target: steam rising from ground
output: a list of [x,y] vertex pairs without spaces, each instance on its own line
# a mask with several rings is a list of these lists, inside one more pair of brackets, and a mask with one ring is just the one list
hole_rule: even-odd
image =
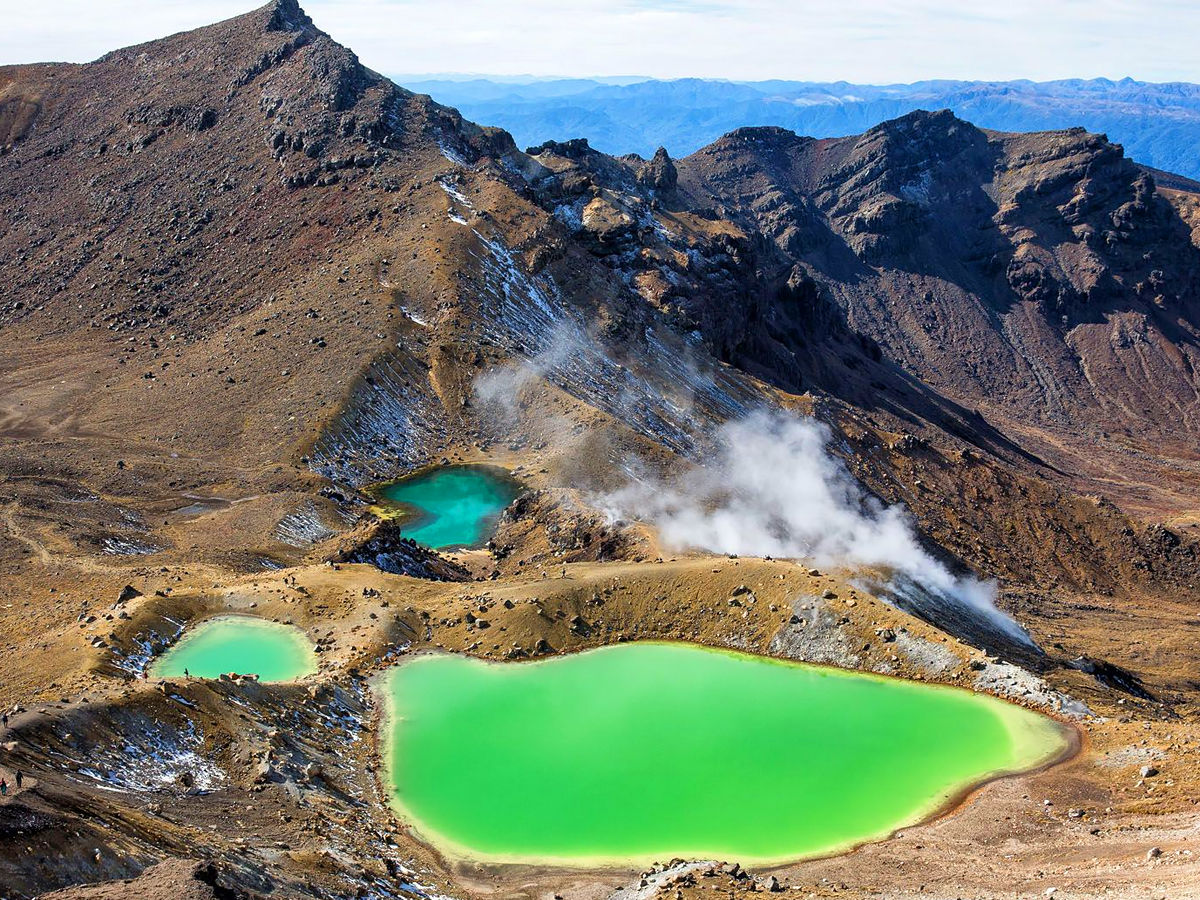
[[920,546],[908,515],[902,506],[887,506],[865,493],[843,464],[825,449],[831,435],[823,424],[777,413],[758,412],[720,427],[713,458],[668,484],[654,479],[633,482],[602,499],[602,503],[614,516],[643,520],[653,525],[666,545],[732,554],[812,559],[820,565],[879,567],[901,573],[936,597],[977,613],[989,626],[1026,645],[1031,640],[1020,626],[994,606],[995,585],[955,575]]
[[[866,493],[839,459],[825,449],[832,435],[825,425],[776,411],[739,415],[750,403],[716,389],[711,375],[696,370],[685,352],[661,350],[654,356],[649,377],[616,365],[583,327],[561,322],[541,343],[540,353],[475,378],[475,398],[492,418],[493,428],[550,445],[561,460],[581,454],[588,430],[531,402],[540,384],[555,383],[682,456],[705,460],[673,481],[637,477],[637,463],[609,444],[613,473],[627,476],[625,486],[592,500],[615,518],[638,519],[653,525],[666,545],[740,555],[808,559],[824,566],[874,567],[887,573],[870,590],[945,630],[989,646],[1015,646],[1040,652],[1024,629],[995,606],[995,585],[955,575],[921,546],[907,512],[900,506],[887,507]],[[693,402],[700,393],[715,401],[708,415]],[[711,420],[735,415],[705,441]]]

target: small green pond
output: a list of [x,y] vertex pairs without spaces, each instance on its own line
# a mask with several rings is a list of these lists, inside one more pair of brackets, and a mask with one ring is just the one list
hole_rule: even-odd
[[764,864],[843,850],[927,817],[993,776],[1037,767],[1061,756],[1069,746],[1068,731],[1053,720],[981,694],[680,644],[635,642],[532,663],[487,663],[457,655],[418,655],[380,678],[387,711],[381,743],[394,805],[422,837],[454,858],[559,864],[645,863],[674,857],[727,859]]
[[521,493],[522,488],[511,476],[499,469],[483,466],[453,466],[434,469],[383,487],[378,492],[383,501],[403,506],[410,516],[401,529],[401,534],[433,549],[474,548],[486,542],[500,513]]
[[298,628],[249,616],[232,615],[209,619],[191,628],[151,666],[150,675],[157,677],[182,677],[186,670],[192,677],[216,678],[225,673],[255,674],[264,682],[290,680],[314,673],[317,668],[313,645]]

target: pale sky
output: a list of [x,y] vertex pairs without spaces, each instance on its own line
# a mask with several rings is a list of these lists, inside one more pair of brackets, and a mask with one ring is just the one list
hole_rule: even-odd
[[[384,73],[470,72],[503,75],[641,75],[664,78],[691,76],[743,80],[780,79],[882,83],[938,78],[987,79],[1129,76],[1146,81],[1200,81],[1200,0],[932,0],[308,0],[301,3],[319,27],[356,51],[365,64]],[[0,0],[0,64],[48,60],[87,61],[108,51],[245,12],[257,5],[256,0],[41,0]]]

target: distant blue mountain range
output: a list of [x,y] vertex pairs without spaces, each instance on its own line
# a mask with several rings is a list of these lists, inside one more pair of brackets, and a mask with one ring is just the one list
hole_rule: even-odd
[[947,109],[980,127],[1006,131],[1054,130],[1078,125],[1125,145],[1127,155],[1142,164],[1200,179],[1200,84],[1098,79],[1045,82],[1016,81],[1006,82],[929,81],[889,86],[778,81],[748,83],[691,79],[616,83],[608,79],[491,80],[483,78],[406,79],[400,75],[398,83],[459,109],[470,120],[507,129],[521,146],[585,136],[595,148],[614,154],[635,153],[649,157],[661,144],[675,157],[687,155],[737,126],[778,125],[807,136],[828,137],[854,134],[916,109]]

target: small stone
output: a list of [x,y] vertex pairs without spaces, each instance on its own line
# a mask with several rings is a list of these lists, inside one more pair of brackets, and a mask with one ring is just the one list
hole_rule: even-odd
[[1152,860],[1158,858],[1162,855],[1162,850],[1158,847],[1152,847],[1147,851],[1146,856],[1146,860]]
[[1141,777],[1145,778],[1157,776],[1159,774],[1159,770],[1152,765],[1144,765],[1139,771]]

